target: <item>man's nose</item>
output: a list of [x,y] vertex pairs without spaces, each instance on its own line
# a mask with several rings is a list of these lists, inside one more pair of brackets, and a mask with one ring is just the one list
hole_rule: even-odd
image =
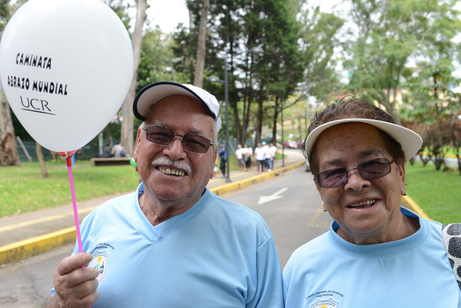
[[182,142],[182,137],[180,137],[176,136],[169,145],[164,148],[164,154],[168,156],[173,160],[176,160],[182,158],[186,158],[187,154],[184,150]]

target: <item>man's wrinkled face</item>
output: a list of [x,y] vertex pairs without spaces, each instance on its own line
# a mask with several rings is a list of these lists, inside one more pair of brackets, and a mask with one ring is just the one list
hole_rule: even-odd
[[[134,153],[140,176],[148,191],[156,198],[166,201],[191,202],[197,201],[203,192],[209,180],[212,176],[217,153],[214,146],[210,146],[206,153],[197,153],[184,150],[182,143],[182,137],[176,135],[170,145],[161,145],[148,141],[145,136],[146,132],[142,131],[138,136]],[[214,144],[214,135],[215,123],[212,117],[208,114],[205,106],[195,99],[181,95],[173,95],[162,99],[151,107],[145,125],[155,125],[170,129],[178,135],[195,134],[208,138]]]

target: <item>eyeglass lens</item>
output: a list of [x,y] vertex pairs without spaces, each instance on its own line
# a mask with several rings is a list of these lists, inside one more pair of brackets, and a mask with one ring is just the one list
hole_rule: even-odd
[[158,126],[149,126],[145,128],[146,132],[146,139],[151,142],[158,144],[165,145],[169,145],[173,141],[175,136],[182,136],[182,144],[184,149],[192,152],[205,153],[207,152],[210,145],[212,145],[211,141],[205,137],[193,134],[178,135],[173,131],[167,128],[162,127]]
[[[380,178],[390,173],[392,161],[391,163],[387,158],[380,158],[363,163],[357,166],[357,170],[362,179],[367,180],[371,180]],[[332,169],[321,172],[316,176],[319,186],[325,188],[332,188],[342,186],[346,184],[348,180],[348,170],[345,168],[339,168],[335,169]]]

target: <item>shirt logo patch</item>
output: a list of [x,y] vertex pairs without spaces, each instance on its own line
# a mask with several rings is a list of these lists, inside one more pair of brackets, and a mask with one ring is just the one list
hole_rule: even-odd
[[108,258],[110,254],[107,249],[99,250],[101,249],[97,249],[92,253],[93,257],[93,258],[89,265],[89,267],[93,267],[97,269],[99,273],[99,274],[96,279],[97,279],[99,283],[104,278],[107,268],[107,264]]
[[318,299],[312,304],[310,304],[310,308],[339,308],[339,301],[334,300],[332,297],[327,298],[329,299]]

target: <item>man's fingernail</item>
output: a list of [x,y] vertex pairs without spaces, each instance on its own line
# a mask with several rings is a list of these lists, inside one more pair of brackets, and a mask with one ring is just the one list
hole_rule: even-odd
[[89,263],[92,259],[92,255],[87,255],[89,254],[83,256],[83,260],[87,263]]
[[99,273],[98,269],[95,268],[95,274],[96,272],[95,277],[96,279],[99,275]]

